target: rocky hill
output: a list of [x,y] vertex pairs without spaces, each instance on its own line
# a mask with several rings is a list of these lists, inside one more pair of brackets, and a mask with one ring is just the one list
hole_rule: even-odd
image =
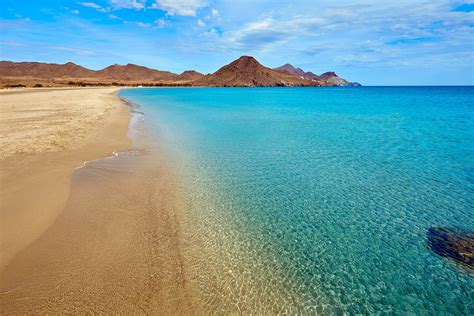
[[201,73],[194,70],[188,70],[186,71],[185,71],[179,75],[180,80],[196,80],[201,78],[205,75]]
[[245,86],[249,87],[254,86],[318,86],[323,85],[323,82],[307,80],[286,72],[271,69],[260,64],[255,58],[248,56],[243,56],[229,64],[224,66],[212,74],[207,75],[200,79],[193,82],[192,84],[196,86]]
[[115,64],[110,66],[96,72],[96,77],[94,78],[99,78],[109,80],[142,81],[172,80],[179,80],[179,75],[166,71],[162,71],[149,68],[133,64],[121,65]]
[[350,82],[340,77],[334,72],[327,72],[321,75],[317,75],[312,72],[305,72],[302,68],[297,68],[290,64],[286,64],[284,65],[273,69],[279,71],[283,71],[308,80],[314,80],[321,81],[325,82],[327,86],[360,86],[360,84],[356,82]]
[[319,76],[322,80],[323,80],[334,86],[360,86],[362,85],[356,82],[350,82],[340,77],[334,72],[326,72]]
[[306,72],[300,68],[297,68],[292,65],[288,63],[284,65],[273,69],[279,71],[284,71],[307,80],[320,80],[319,76],[311,72]]
[[0,76],[4,77],[29,77],[49,79],[66,77],[71,78],[93,78],[96,74],[96,72],[70,62],[63,64],[56,64],[33,62],[19,62],[19,63],[7,61],[0,61]]

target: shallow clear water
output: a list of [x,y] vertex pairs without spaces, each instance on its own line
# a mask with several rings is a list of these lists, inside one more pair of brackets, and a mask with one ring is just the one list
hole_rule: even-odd
[[333,313],[412,312],[474,314],[474,274],[469,270],[435,254],[427,247],[426,232],[430,226],[451,227],[474,231],[474,87],[364,87],[359,88],[171,88],[122,90],[120,95],[140,105],[153,138],[164,149],[178,175],[183,203],[183,229],[188,246],[189,272],[200,302],[208,312],[242,311],[247,312],[311,312]]

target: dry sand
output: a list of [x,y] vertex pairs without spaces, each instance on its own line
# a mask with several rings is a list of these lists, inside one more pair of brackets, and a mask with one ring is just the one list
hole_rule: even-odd
[[130,142],[127,137],[127,132],[130,114],[127,105],[116,96],[117,88],[100,88],[98,89],[34,89],[4,90],[0,91],[0,229],[0,271],[6,266],[13,256],[37,239],[55,220],[64,207],[69,196],[71,175],[76,167],[80,167],[84,161],[102,158],[110,155],[116,150],[126,148]]

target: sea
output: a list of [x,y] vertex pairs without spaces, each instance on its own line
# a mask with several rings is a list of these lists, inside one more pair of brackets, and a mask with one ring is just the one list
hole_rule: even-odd
[[[159,150],[175,176],[171,184],[180,202],[176,208],[184,265],[182,270],[195,305],[206,314],[385,314],[474,315],[474,273],[472,269],[433,252],[428,245],[427,229],[439,227],[474,233],[474,87],[295,87],[263,88],[153,88],[123,89],[118,95],[130,103],[143,132],[132,136],[136,145],[145,143],[154,150],[142,150],[141,155],[152,155]],[[156,159],[156,164],[164,164],[163,159]]]

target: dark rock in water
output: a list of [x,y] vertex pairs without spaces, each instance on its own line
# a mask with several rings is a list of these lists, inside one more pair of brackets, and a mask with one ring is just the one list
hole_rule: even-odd
[[450,258],[469,267],[474,269],[474,233],[465,232],[452,229],[435,227],[430,227],[427,232],[428,244],[431,250],[439,255]]

